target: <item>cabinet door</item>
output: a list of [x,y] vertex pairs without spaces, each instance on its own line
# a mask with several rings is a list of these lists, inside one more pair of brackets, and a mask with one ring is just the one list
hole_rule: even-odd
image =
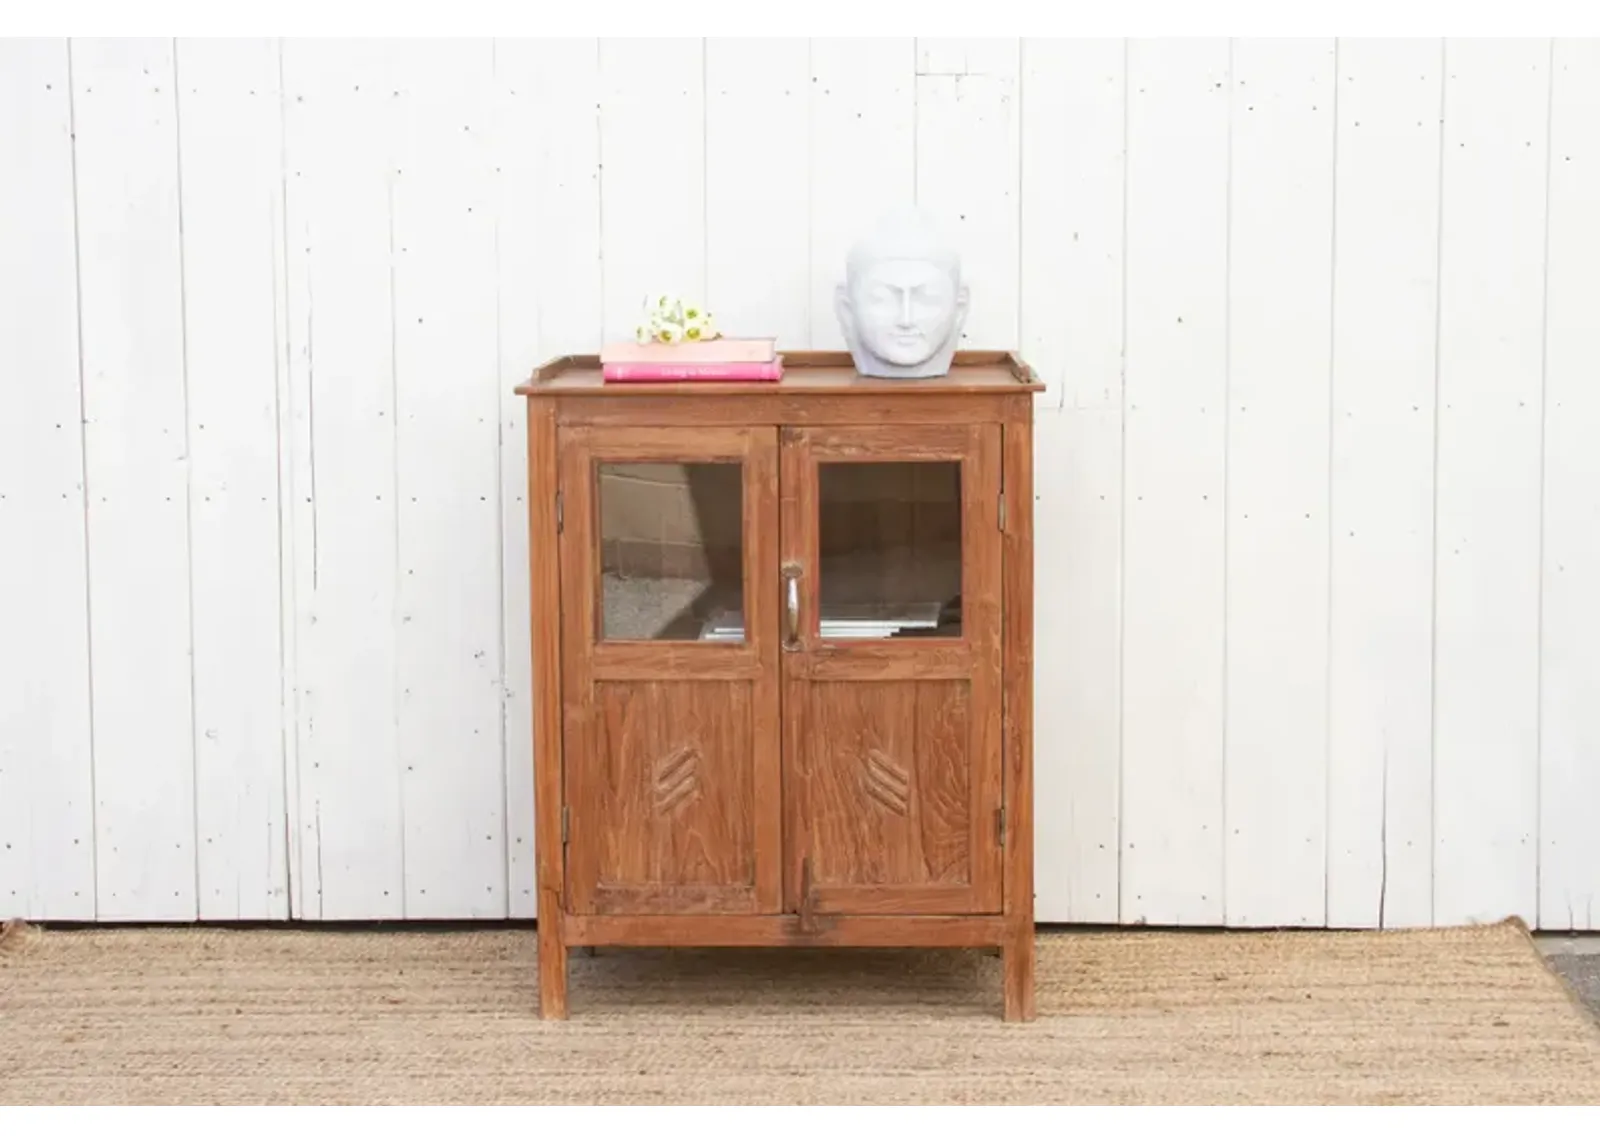
[[781,825],[777,613],[777,429],[771,428],[666,429],[574,427],[561,431],[561,549],[567,910],[574,913],[777,913],[781,904]]
[[806,913],[989,913],[1001,909],[999,811],[1002,787],[1000,433],[996,425],[785,428],[782,449],[786,907]]

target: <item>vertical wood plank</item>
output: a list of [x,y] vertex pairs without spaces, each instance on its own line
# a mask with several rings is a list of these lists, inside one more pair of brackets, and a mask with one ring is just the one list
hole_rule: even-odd
[[1029,40],[1022,44],[1020,342],[1023,355],[1047,387],[1036,401],[1042,407],[1121,415],[1122,398],[1124,213],[1126,178],[1126,43],[1121,40]]
[[1004,1014],[1007,1020],[1032,1021],[1036,1011],[1034,981],[1036,890],[1034,663],[1035,591],[1033,429],[1031,420],[1007,422],[1002,431],[1002,488],[1024,508],[1008,515],[1002,541],[1004,606],[1001,661],[1006,674],[1004,708],[1005,800],[1006,840],[1003,901],[1011,935],[1003,951]]
[[776,335],[780,349],[808,349],[811,328],[810,291],[809,183],[803,173],[809,161],[810,52],[808,42],[798,39],[715,39],[706,42],[706,301],[723,333],[729,336]]
[[1121,40],[1028,40],[1023,43],[1020,340],[1024,357],[1049,387],[1036,401],[1034,516],[1049,525],[1035,530],[1036,565],[1047,572],[1035,600],[1036,798],[1041,820],[1037,835],[1037,916],[1044,922],[1108,923],[1118,920],[1120,733],[1123,293],[1126,53]]
[[781,458],[778,429],[774,426],[756,426],[747,431],[741,494],[742,571],[746,582],[757,586],[743,601],[747,624],[759,658],[760,675],[750,687],[752,749],[744,764],[751,766],[750,784],[754,857],[754,897],[757,910],[776,913],[783,907],[784,875],[782,689],[777,584],[780,572],[780,478]]
[[1432,915],[1432,642],[1434,440],[1442,43],[1436,40],[1340,40],[1338,72],[1330,555],[1330,634],[1327,924],[1337,927],[1411,927],[1429,925]]
[[[500,445],[505,777],[508,915],[522,919],[538,913],[534,832],[534,696],[531,675],[530,568],[526,400],[512,391],[541,360],[562,352],[592,351],[602,338],[599,177],[598,46],[594,41],[497,40],[494,47],[499,121],[495,155],[498,180],[498,285],[501,405]],[[555,560],[554,549],[530,553],[537,559]]]
[[703,41],[690,39],[606,39],[600,44],[601,122],[600,126],[602,253],[604,276],[604,327],[606,340],[632,339],[647,295],[669,293],[704,301],[706,285],[705,107]]
[[1435,850],[1434,921],[1443,924],[1537,914],[1537,885],[1541,427],[1550,42],[1532,40],[1450,40],[1446,46],[1442,194],[1438,408],[1435,694]]
[[278,321],[282,244],[281,118],[277,44],[269,40],[193,40],[176,45],[183,224],[184,327],[188,388],[191,544],[193,569],[195,770],[199,911],[201,919],[280,919],[288,916],[281,629],[278,464]]
[[1334,163],[1334,46],[1332,41],[1243,39],[1234,44],[1230,154],[1229,335],[1227,502],[1225,885],[1226,919],[1230,925],[1319,925],[1325,916],[1327,771],[1329,415]]
[[529,472],[530,544],[536,554],[529,567],[533,659],[531,679],[535,705],[533,719],[535,772],[538,899],[538,962],[541,1017],[559,1020],[567,1015],[567,952],[562,933],[565,886],[565,847],[562,832],[563,773],[563,702],[565,685],[561,657],[562,606],[555,493],[560,484],[554,404],[530,399],[527,413]]
[[1224,509],[1227,325],[1229,45],[1224,41],[1140,41],[1129,44],[1124,500],[1121,919],[1126,923],[1215,924],[1223,920]]
[[196,917],[196,880],[188,468],[179,187],[173,44],[167,39],[73,41],[73,62],[88,531],[96,813],[97,912],[100,919],[183,920]]
[[398,90],[388,82],[387,47],[367,42],[291,40],[283,43],[291,437],[295,498],[293,513],[297,672],[297,801],[293,808],[302,879],[298,914],[312,919],[393,919],[404,915],[402,787],[398,765],[396,682],[397,547],[393,290],[391,111]]
[[89,648],[70,72],[66,40],[7,39],[0,47],[0,171],[0,323],[0,374],[5,412],[0,417],[0,552],[0,655],[0,914],[38,920],[93,920],[96,913]]
[[392,197],[398,589],[398,754],[403,802],[405,914],[408,918],[480,918],[506,915],[505,772],[500,737],[500,596],[498,418],[500,410],[493,161],[494,44],[486,39],[409,40],[394,48],[391,64],[396,149]]
[[961,337],[962,347],[990,349],[1016,346],[1018,331],[1020,125],[1018,98],[1020,75],[1019,40],[958,41],[959,60],[945,59],[942,67],[960,66],[960,71],[926,70],[950,54],[948,47],[929,48],[935,57],[920,66],[916,82],[916,200],[932,215],[961,254],[963,279],[971,291],[971,305]]
[[845,349],[835,305],[837,287],[844,282],[847,251],[887,209],[914,201],[916,190],[916,44],[911,38],[862,39],[816,39],[811,41],[810,147],[810,347],[817,349]]
[[1600,213],[1600,39],[1555,41],[1552,76],[1546,338],[1541,682],[1539,924],[1541,928],[1593,930],[1600,926],[1600,833],[1595,820],[1600,800],[1600,601],[1600,454],[1600,321]]

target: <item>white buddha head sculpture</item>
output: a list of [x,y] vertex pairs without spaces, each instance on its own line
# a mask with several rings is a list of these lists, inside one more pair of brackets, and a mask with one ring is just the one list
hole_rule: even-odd
[[889,212],[848,254],[845,280],[836,291],[836,313],[857,371],[866,376],[909,378],[940,376],[949,371],[968,311],[969,293],[961,278],[959,255],[943,238],[925,213],[914,207]]

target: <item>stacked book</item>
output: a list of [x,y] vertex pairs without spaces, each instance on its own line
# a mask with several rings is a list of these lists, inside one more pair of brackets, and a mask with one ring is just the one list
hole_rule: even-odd
[[776,338],[739,338],[717,337],[709,340],[671,343],[657,342],[621,342],[605,346],[601,354],[603,381],[609,383],[753,382],[776,382],[783,376],[782,357],[776,352]]
[[[819,624],[819,636],[824,641],[848,639],[878,639],[894,637],[904,631],[931,630],[939,625],[943,606],[936,602],[897,604],[841,604],[823,603]],[[736,610],[717,612],[704,624],[700,639],[711,642],[742,642],[744,637],[742,612]]]

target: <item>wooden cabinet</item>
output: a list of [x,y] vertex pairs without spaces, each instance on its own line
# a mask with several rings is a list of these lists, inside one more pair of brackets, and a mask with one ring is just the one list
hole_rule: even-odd
[[595,358],[558,358],[518,389],[528,401],[540,986],[544,1016],[567,1014],[566,950],[594,945],[975,946],[1002,951],[1004,1016],[1031,1019],[1033,938],[1031,773],[1032,399],[1038,380],[1011,355],[963,353],[945,378],[892,382],[859,377],[844,354],[789,354],[780,384],[603,385]]

